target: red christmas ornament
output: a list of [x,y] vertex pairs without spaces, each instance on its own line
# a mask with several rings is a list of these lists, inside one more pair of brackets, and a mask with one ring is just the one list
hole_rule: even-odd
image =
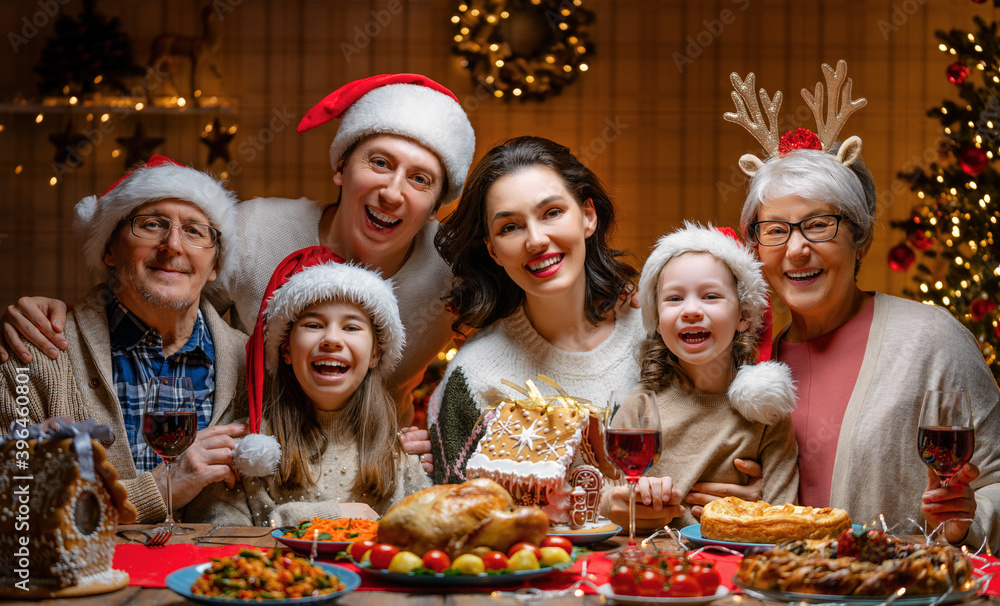
[[971,0],[976,4],[981,4],[985,3],[986,0]]
[[966,66],[960,62],[955,62],[946,67],[946,72],[948,79],[952,84],[961,85],[966,81],[967,77],[971,74],[971,70]]
[[932,237],[928,237],[924,230],[917,230],[908,239],[909,243],[918,249],[925,252],[931,249],[936,243],[936,239]]
[[893,271],[902,272],[910,268],[915,260],[915,253],[909,247],[904,244],[899,244],[890,250],[888,256],[888,262],[890,267]]
[[980,321],[988,314],[996,309],[996,304],[994,301],[985,299],[977,299],[970,304],[970,313],[975,321]]
[[822,146],[816,134],[807,129],[802,128],[798,128],[794,131],[788,131],[780,138],[779,145],[779,154],[784,155],[796,149],[810,149],[821,150]]
[[988,165],[988,158],[983,150],[972,145],[968,145],[961,150],[958,159],[962,170],[971,176],[977,176],[985,171]]

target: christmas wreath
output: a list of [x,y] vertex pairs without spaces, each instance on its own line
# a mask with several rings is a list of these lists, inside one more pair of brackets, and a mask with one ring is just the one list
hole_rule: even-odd
[[463,57],[462,65],[468,68],[476,82],[497,98],[542,99],[559,92],[588,68],[585,58],[594,51],[588,28],[593,23],[594,13],[582,6],[584,0],[460,0],[457,12],[450,18],[455,27],[453,52]]

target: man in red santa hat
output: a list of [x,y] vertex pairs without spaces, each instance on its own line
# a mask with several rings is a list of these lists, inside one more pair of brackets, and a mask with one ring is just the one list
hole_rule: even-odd
[[183,507],[207,485],[223,480],[231,487],[237,481],[231,467],[235,437],[245,433],[243,425],[215,425],[235,398],[244,369],[246,336],[225,323],[202,294],[205,285],[217,278],[226,280],[236,267],[237,235],[236,198],[217,179],[162,156],[154,156],[149,162],[123,177],[101,196],[87,196],[76,205],[75,230],[84,241],[84,255],[89,266],[104,279],[74,306],[60,334],[69,346],[66,354],[52,360],[35,349],[29,364],[13,357],[0,364],[0,423],[8,429],[13,422],[25,427],[59,415],[78,421],[90,418],[111,428],[116,438],[107,447],[108,458],[117,470],[138,513],[138,523],[161,522],[167,515],[167,468],[144,440],[141,429],[145,394],[151,378],[163,376],[191,378],[199,430],[194,443],[175,461],[171,474],[171,493],[174,507]]
[[[474,130],[453,92],[428,78],[411,73],[373,76],[344,85],[310,109],[297,128],[302,133],[336,118],[341,120],[329,152],[335,181],[340,188],[340,197],[334,205],[305,199],[257,198],[238,205],[238,223],[243,236],[236,270],[213,285],[209,295],[219,311],[229,310],[233,326],[250,333],[270,275],[279,262],[291,252],[309,246],[326,245],[342,258],[371,267],[394,280],[404,327],[411,336],[391,379],[403,424],[411,420],[413,409],[409,394],[421,381],[425,368],[452,337],[451,318],[440,300],[450,289],[451,272],[432,244],[438,227],[435,216],[441,205],[458,197],[473,157],[475,143]],[[64,313],[57,301],[23,299],[4,316],[3,333],[16,356],[26,351],[14,334],[18,331],[53,357],[66,341],[49,325],[49,317],[57,327]],[[407,445],[408,452],[428,452],[430,443],[411,441]],[[0,345],[0,358],[7,356]]]

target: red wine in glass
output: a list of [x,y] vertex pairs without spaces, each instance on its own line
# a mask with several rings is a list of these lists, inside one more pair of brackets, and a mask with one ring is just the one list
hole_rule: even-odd
[[942,486],[948,486],[951,480],[972,457],[975,447],[975,439],[970,397],[967,390],[926,390],[918,422],[918,453],[926,465],[938,475]]
[[661,443],[661,435],[658,430],[638,429],[608,429],[606,440],[609,459],[622,470],[628,481],[637,481],[659,458]]
[[655,394],[649,389],[637,389],[630,392],[614,391],[611,395],[605,417],[604,432],[604,444],[608,458],[620,469],[627,479],[629,494],[629,539],[627,547],[623,550],[624,554],[641,552],[635,541],[635,492],[640,476],[646,473],[659,458],[661,440],[659,414]]
[[161,457],[165,459],[172,459],[177,457],[181,454],[193,443],[197,430],[197,414],[192,410],[188,411],[167,412],[163,411],[145,414],[143,418],[143,435],[148,445]]
[[974,430],[970,427],[930,426],[920,426],[918,433],[918,447],[922,458],[927,465],[946,483],[957,474],[964,464],[970,461],[975,449],[975,441]]

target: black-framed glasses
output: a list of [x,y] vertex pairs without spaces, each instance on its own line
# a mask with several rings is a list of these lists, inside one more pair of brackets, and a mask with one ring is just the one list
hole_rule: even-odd
[[842,215],[831,214],[808,217],[796,223],[773,220],[750,223],[750,232],[756,242],[763,246],[778,246],[787,243],[794,228],[798,228],[803,237],[810,242],[820,242],[832,240],[837,236],[840,221],[846,218]]
[[132,233],[139,238],[161,241],[168,236],[172,228],[176,227],[179,231],[180,237],[185,243],[198,248],[212,248],[218,243],[221,232],[213,226],[201,223],[191,222],[184,222],[176,225],[170,219],[156,215],[137,215],[129,218]]

